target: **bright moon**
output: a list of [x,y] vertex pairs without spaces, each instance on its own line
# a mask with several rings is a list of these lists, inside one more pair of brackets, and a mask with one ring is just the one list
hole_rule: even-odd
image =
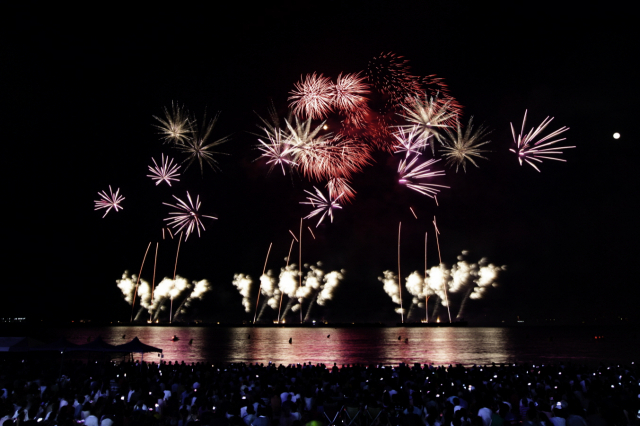
[[619,139],[621,135],[619,134],[621,133],[617,133],[617,132],[613,134],[613,138],[615,139]]

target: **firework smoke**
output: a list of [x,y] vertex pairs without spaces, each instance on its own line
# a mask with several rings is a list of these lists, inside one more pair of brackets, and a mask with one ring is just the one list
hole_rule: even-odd
[[[265,298],[258,316],[259,321],[262,317],[267,306],[274,310],[278,310],[281,297],[287,296],[288,300],[279,319],[283,319],[289,311],[297,312],[301,310],[303,303],[308,303],[304,317],[305,321],[309,319],[314,304],[324,306],[332,299],[336,289],[344,277],[344,270],[325,273],[321,262],[317,262],[315,265],[305,264],[303,270],[301,284],[299,286],[300,271],[297,264],[290,264],[281,269],[278,278],[274,277],[271,271],[261,276],[261,294]],[[244,274],[237,274],[238,277]]]
[[251,302],[250,300],[253,281],[249,275],[239,274],[234,274],[233,284],[238,290],[243,298],[242,302],[245,312],[251,312]]
[[[426,278],[419,272],[415,271],[406,278],[406,289],[412,296],[412,303],[409,312],[416,306],[422,308],[425,297],[436,295],[439,299],[441,305],[447,307],[452,298],[450,294],[448,298],[444,292],[454,293],[465,292],[460,305],[460,309],[456,318],[461,318],[463,311],[468,299],[479,299],[486,295],[488,288],[497,286],[496,281],[500,271],[506,270],[506,266],[499,266],[488,264],[486,259],[482,258],[478,263],[467,262],[463,257],[468,253],[464,250],[461,256],[458,256],[458,262],[449,269],[444,263],[427,270]],[[390,271],[383,271],[383,277],[378,278],[383,284],[384,291],[391,297],[393,304],[400,305],[400,292],[398,287],[396,274]],[[436,303],[435,309],[440,305]],[[401,312],[397,307],[396,312]]]

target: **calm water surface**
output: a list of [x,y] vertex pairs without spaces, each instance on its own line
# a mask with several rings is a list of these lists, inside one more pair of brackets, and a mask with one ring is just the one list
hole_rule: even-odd
[[[163,349],[164,361],[207,362],[237,362],[289,364],[301,362],[350,364],[357,363],[395,365],[400,363],[473,364],[528,362],[534,363],[568,362],[592,364],[600,362],[618,362],[629,363],[640,358],[640,340],[637,332],[626,329],[564,328],[537,327],[517,328],[402,328],[398,327],[380,328],[278,328],[160,327],[108,327],[57,329],[48,333],[46,342],[61,336],[79,345],[100,336],[110,344],[122,344],[137,336],[144,343]],[[145,354],[144,360],[158,360],[158,354]],[[172,335],[177,335],[180,340],[171,342]],[[602,339],[595,339],[595,335],[604,335]]]

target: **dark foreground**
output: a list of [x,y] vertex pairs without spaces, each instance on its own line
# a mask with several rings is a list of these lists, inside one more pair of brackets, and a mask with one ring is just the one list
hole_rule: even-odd
[[125,362],[120,363],[67,361],[61,366],[59,361],[41,357],[25,359],[10,356],[0,363],[0,425],[16,424],[65,425],[138,425],[295,426],[299,425],[408,426],[503,426],[521,424],[532,426],[620,426],[638,424],[640,388],[638,380],[640,372],[636,365],[602,365],[595,367],[572,365],[496,365],[465,368],[461,366],[438,367],[422,365],[392,367],[356,365],[344,366],[309,365],[205,364]]

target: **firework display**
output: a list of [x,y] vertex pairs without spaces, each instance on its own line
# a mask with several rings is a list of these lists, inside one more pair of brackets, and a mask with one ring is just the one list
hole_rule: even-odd
[[[308,226],[313,244],[321,244],[324,229],[334,226],[334,209],[345,209],[357,202],[358,175],[366,175],[373,164],[384,168],[389,187],[405,187],[435,200],[435,204],[418,195],[431,208],[438,208],[436,196],[444,188],[448,188],[445,171],[436,168],[437,163],[466,172],[468,162],[479,168],[478,159],[487,159],[490,130],[484,125],[474,127],[473,116],[463,125],[463,108],[451,94],[443,79],[434,75],[423,77],[413,74],[406,59],[393,53],[384,53],[370,60],[366,70],[329,76],[319,72],[303,75],[289,93],[287,111],[281,119],[274,104],[268,110],[268,120],[259,116],[259,134],[252,138],[257,155],[252,159],[261,171],[277,168],[291,179],[291,192],[299,205],[311,206],[312,211],[299,214],[304,219],[318,218],[315,232]],[[157,192],[178,190],[186,192],[186,199],[167,193],[157,207],[164,205],[172,208],[160,227],[162,238],[179,234],[173,279],[165,278],[155,287],[155,263],[152,284],[137,275],[124,274],[117,284],[134,311],[138,296],[140,305],[136,319],[144,312],[156,321],[168,300],[170,320],[211,288],[207,280],[192,283],[176,274],[178,254],[183,233],[185,244],[191,234],[205,232],[205,219],[218,219],[201,212],[200,195],[190,196],[194,191],[187,171],[195,162],[200,170],[198,179],[204,179],[204,165],[220,171],[217,147],[231,139],[227,136],[216,139],[213,134],[219,115],[198,120],[177,102],[172,102],[161,117],[153,116],[162,146],[178,151],[175,160],[162,152],[158,163],[155,156],[147,167]],[[344,270],[325,273],[320,264],[312,265],[302,263],[302,219],[299,236],[293,232],[286,265],[277,276],[264,265],[257,290],[250,275],[238,273],[230,281],[241,296],[243,310],[249,314],[255,304],[253,321],[259,323],[267,307],[279,310],[276,322],[283,321],[289,312],[299,312],[301,321],[307,320],[314,306],[323,306],[334,297],[335,290],[344,278]],[[398,240],[398,272],[385,271],[379,279],[403,320],[411,318],[418,308],[425,308],[425,318],[430,318],[426,303],[431,300],[434,305],[431,317],[436,317],[439,305],[451,309],[447,293],[461,294],[457,318],[461,318],[468,300],[482,298],[496,283],[498,275],[506,267],[490,264],[484,259],[470,264],[461,256],[451,268],[442,263],[404,277],[404,285],[412,300],[408,310],[403,307],[403,283],[400,271],[400,245]],[[525,162],[535,168],[545,159],[561,161],[562,150],[575,146],[556,146],[567,127],[541,135],[554,118],[546,117],[540,125],[525,132],[526,110],[520,132],[511,127],[515,153],[521,165]],[[99,191],[94,210],[105,210],[103,218],[112,210],[119,211],[124,197],[109,187],[109,191]],[[298,264],[288,263],[294,243],[300,244]],[[416,222],[423,216],[415,203],[408,208]],[[346,220],[341,212],[335,223]],[[208,199],[204,189],[197,188],[198,192]],[[399,193],[416,194],[400,189]],[[174,298],[179,307],[173,310]]]

